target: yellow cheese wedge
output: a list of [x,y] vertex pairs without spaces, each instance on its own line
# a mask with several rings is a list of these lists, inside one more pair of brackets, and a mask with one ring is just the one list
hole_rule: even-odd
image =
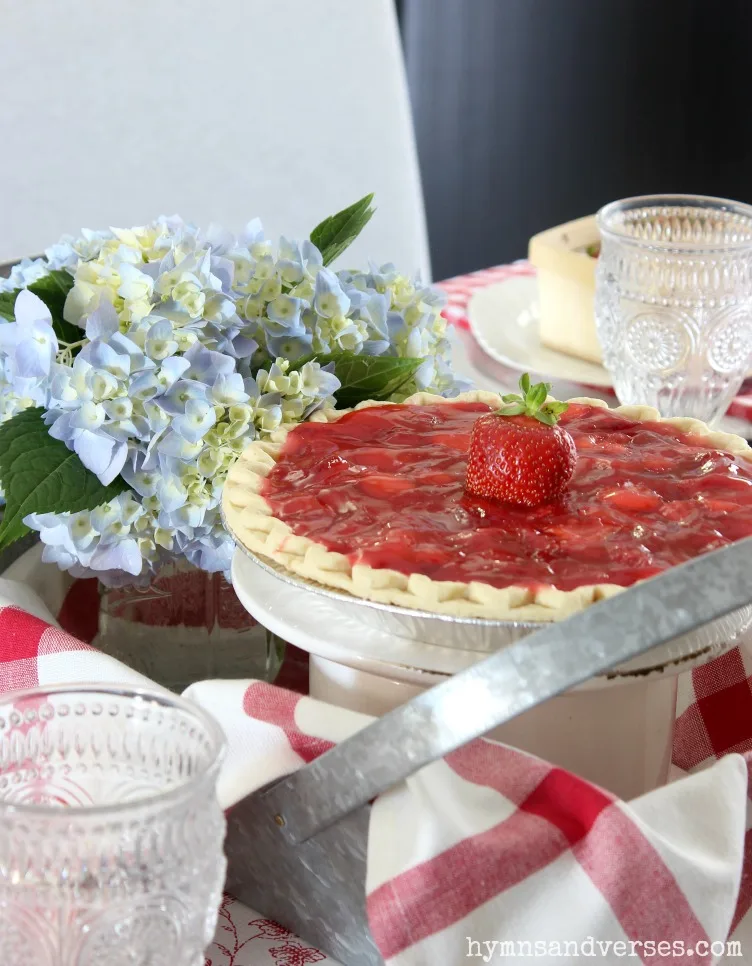
[[595,274],[597,259],[587,253],[586,247],[600,242],[594,216],[588,216],[563,225],[549,229],[533,237],[529,244],[529,260],[537,270],[540,316],[540,338],[543,345],[579,358],[598,363],[603,361],[596,333],[594,312]]

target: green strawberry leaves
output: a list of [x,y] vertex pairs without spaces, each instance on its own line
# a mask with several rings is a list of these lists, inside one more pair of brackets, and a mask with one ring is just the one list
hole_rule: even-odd
[[502,397],[503,406],[495,412],[500,416],[528,415],[549,426],[554,426],[558,421],[559,416],[568,409],[568,404],[554,400],[546,402],[549,393],[551,389],[551,384],[542,382],[532,385],[529,374],[525,373],[520,378],[519,383],[521,394],[507,394]]
[[335,399],[339,408],[350,408],[367,399],[385,401],[405,387],[424,360],[420,358],[400,358],[381,356],[358,355],[348,352],[311,355],[296,361],[290,369],[299,370],[306,362],[315,361],[323,366],[334,362],[334,372],[342,385],[335,395]]
[[23,521],[26,515],[35,512],[74,512],[91,509],[107,502],[129,487],[120,477],[108,486],[103,486],[99,480],[63,442],[52,438],[43,420],[44,410],[40,408],[30,408],[18,414],[0,427],[0,482],[5,492],[6,505],[0,530],[0,551],[30,531]]
[[328,265],[344,252],[360,233],[373,215],[376,210],[370,206],[374,196],[371,193],[349,207],[326,219],[314,228],[310,235],[311,242],[318,248],[321,253],[324,265]]

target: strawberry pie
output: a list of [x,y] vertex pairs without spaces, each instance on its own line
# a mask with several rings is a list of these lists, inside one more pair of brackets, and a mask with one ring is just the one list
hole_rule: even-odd
[[316,413],[309,422],[278,431],[270,440],[253,442],[231,470],[222,496],[226,522],[239,545],[301,578],[366,599],[437,613],[510,620],[557,620],[699,554],[752,535],[752,450],[740,437],[714,432],[694,419],[661,419],[654,409],[633,406],[611,409],[599,400],[581,398],[558,404],[527,380],[519,397],[476,391],[448,400],[421,392],[400,404],[364,402],[353,410]]

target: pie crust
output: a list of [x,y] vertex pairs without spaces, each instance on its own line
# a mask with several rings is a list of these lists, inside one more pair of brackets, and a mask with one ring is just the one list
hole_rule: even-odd
[[[565,591],[548,586],[535,590],[517,585],[499,589],[483,582],[435,581],[420,573],[405,574],[391,569],[376,569],[364,564],[351,564],[347,557],[303,536],[296,535],[285,522],[275,517],[261,492],[263,481],[277,462],[288,432],[294,431],[295,426],[279,428],[268,440],[252,442],[231,469],[224,487],[222,501],[225,522],[236,543],[304,581],[345,592],[359,598],[432,613],[461,617],[522,621],[557,621],[626,589],[616,584],[588,585]],[[709,446],[752,462],[752,449],[742,437],[711,430],[704,422],[690,418],[661,418],[657,410],[646,406],[619,406],[612,410],[632,420],[665,422],[688,434],[706,436]],[[464,402],[481,402],[497,408],[502,404],[500,394],[476,389],[449,400],[423,391],[406,399],[404,404],[419,405]],[[329,410],[312,414],[311,421],[333,422],[352,410]],[[569,402],[608,408],[604,401],[578,396]],[[356,408],[399,404],[368,401],[359,404]]]

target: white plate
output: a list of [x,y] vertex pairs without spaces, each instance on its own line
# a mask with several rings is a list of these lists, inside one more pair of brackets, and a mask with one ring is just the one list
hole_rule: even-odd
[[472,333],[483,350],[494,360],[515,370],[543,376],[550,380],[565,381],[593,387],[610,388],[612,384],[609,374],[603,367],[542,346],[540,341],[537,281],[534,277],[514,276],[506,280],[484,288],[473,295],[468,305],[468,319]]

